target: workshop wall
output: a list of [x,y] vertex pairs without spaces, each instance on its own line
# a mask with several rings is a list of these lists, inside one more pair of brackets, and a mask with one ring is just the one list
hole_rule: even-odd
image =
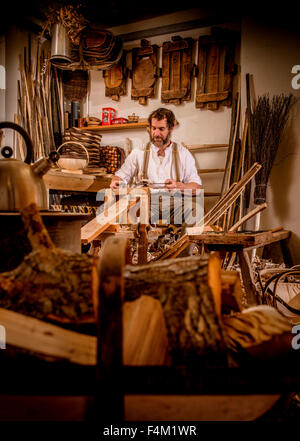
[[[256,97],[265,93],[272,95],[283,93],[287,94],[292,93],[299,98],[300,90],[292,88],[292,80],[295,75],[291,72],[293,66],[300,64],[299,52],[300,42],[300,36],[299,31],[295,31],[285,28],[281,29],[265,23],[261,24],[245,18],[242,23],[241,44],[242,96],[242,109],[244,109],[246,96],[245,87],[245,76],[247,72],[253,75]],[[282,226],[286,229],[290,229],[293,233],[290,244],[292,254],[295,264],[300,263],[300,210],[299,199],[300,177],[300,103],[298,102],[293,109],[274,162],[269,181],[267,192],[267,202],[269,206],[261,215],[261,229],[274,228]],[[244,110],[242,110],[242,116],[244,116]]]
[[[173,140],[187,144],[228,144],[231,118],[231,107],[222,106],[216,111],[195,108],[195,100],[196,78],[192,82],[192,92],[191,101],[178,105],[161,103],[161,78],[158,79],[155,98],[148,99],[147,105],[141,105],[136,101],[131,99],[131,79],[127,79],[127,95],[121,96],[119,102],[114,101],[110,98],[105,96],[105,85],[102,72],[90,71],[90,91],[88,99],[84,106],[84,112],[101,119],[102,107],[113,107],[117,112],[117,117],[126,117],[134,112],[141,118],[147,118],[151,111],[159,107],[167,107],[174,112],[179,125],[174,128]],[[142,148],[149,140],[146,130],[132,130],[109,132],[103,133],[102,144],[125,146],[125,139],[130,138],[132,148]],[[175,23],[181,18],[183,22],[188,18],[178,13],[168,15],[160,18],[159,23],[156,23],[157,19],[148,20],[110,29],[115,35],[141,30],[150,29],[159,25]],[[195,153],[197,168],[224,168],[226,160],[227,149],[214,152]],[[183,38],[190,37],[197,40],[200,35],[207,35],[211,34],[211,27],[180,32],[173,34],[167,34],[146,38],[150,43],[162,46],[163,42],[170,41],[172,36],[179,35]],[[223,173],[201,175],[206,192],[219,192],[221,188]],[[140,47],[140,40],[124,43],[124,49],[130,50],[135,47]],[[219,27],[239,31],[239,24],[228,23]],[[209,198],[207,208],[214,203],[215,199]],[[159,66],[161,67],[161,49]],[[239,55],[239,47],[237,47],[237,55]]]

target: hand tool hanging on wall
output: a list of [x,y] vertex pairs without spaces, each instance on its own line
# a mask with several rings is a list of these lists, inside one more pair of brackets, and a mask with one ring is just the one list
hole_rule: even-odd
[[225,30],[215,30],[211,36],[200,36],[198,40],[198,69],[197,78],[196,101],[196,108],[206,108],[212,110],[218,109],[219,104],[229,106],[231,105],[231,96],[234,68],[234,55],[235,35]]
[[150,45],[149,41],[145,40],[141,40],[141,47],[132,49],[132,82],[131,97],[135,100],[139,100],[139,104],[147,104],[147,98],[154,97],[156,80],[158,77],[158,66],[157,68],[158,60],[158,45]]
[[193,65],[192,58],[194,40],[191,38],[182,39],[180,36],[172,37],[172,42],[163,42],[162,67],[162,84],[161,99],[162,103],[166,103],[181,104],[181,101],[189,101],[191,98],[191,85]]
[[103,75],[105,83],[105,96],[110,97],[115,101],[119,101],[120,97],[121,96],[126,94],[127,73],[126,62],[126,55],[124,52],[120,61],[115,65],[111,69],[103,71]]

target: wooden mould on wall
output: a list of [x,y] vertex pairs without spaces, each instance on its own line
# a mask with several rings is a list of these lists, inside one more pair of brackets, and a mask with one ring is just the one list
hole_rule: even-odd
[[198,42],[198,71],[197,75],[196,104],[196,108],[206,108],[212,110],[218,109],[219,105],[230,106],[231,104],[232,85],[235,65],[234,64],[234,56],[235,40],[232,33],[227,32],[221,32],[216,35],[199,37]]
[[158,76],[158,66],[157,68],[158,60],[158,45],[152,45],[146,40],[141,40],[141,47],[132,49],[132,84],[131,95],[132,99],[137,100],[143,105],[147,103],[147,98],[154,97],[156,80]]
[[126,64],[126,55],[124,52],[122,56],[118,63],[108,70],[103,71],[103,75],[105,83],[105,96],[113,98],[111,100],[119,101],[120,97],[126,94],[127,71]]
[[183,101],[187,101],[191,100],[191,85],[193,65],[192,59],[193,51],[193,46],[194,40],[191,38],[182,39],[180,36],[172,37],[172,42],[167,42],[163,43],[162,64],[162,84],[161,99],[162,103],[168,103],[179,104]]

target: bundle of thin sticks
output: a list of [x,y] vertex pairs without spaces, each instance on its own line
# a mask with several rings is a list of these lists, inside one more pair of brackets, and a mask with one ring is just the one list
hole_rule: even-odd
[[80,11],[80,10],[84,6],[80,4],[75,6],[71,5],[64,6],[59,9],[50,6],[46,14],[47,20],[42,31],[42,37],[47,29],[50,33],[51,26],[56,23],[60,23],[67,29],[68,35],[72,43],[79,46],[81,36],[81,32],[87,27],[88,22]]
[[[18,82],[18,112],[15,118],[15,122],[18,123],[27,131],[33,142],[35,160],[42,156],[48,155],[50,151],[55,149],[61,142],[62,134],[64,130],[63,121],[63,104],[62,83],[59,72],[47,61],[49,57],[46,57],[42,48],[43,40],[40,38],[34,41],[36,48],[35,56],[32,58],[32,44],[31,37],[29,34],[28,39],[28,46],[24,48],[24,54],[20,55],[20,79]],[[22,157],[22,140],[18,137],[18,145]]]
[[257,205],[266,202],[266,194],[267,184],[272,167],[282,136],[283,131],[287,121],[291,108],[295,102],[295,98],[292,94],[288,95],[275,95],[271,100],[268,94],[259,97],[250,118],[252,142],[254,156],[253,160],[262,164],[262,167],[255,177],[254,203]]

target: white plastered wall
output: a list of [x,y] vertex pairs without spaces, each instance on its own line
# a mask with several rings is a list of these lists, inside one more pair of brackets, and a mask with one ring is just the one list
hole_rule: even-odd
[[[244,115],[246,93],[245,88],[245,76],[247,72],[253,75],[256,97],[265,93],[272,95],[283,93],[287,94],[291,93],[299,97],[300,89],[296,90],[292,87],[292,78],[296,75],[291,73],[292,67],[300,64],[300,33],[286,28],[279,29],[271,24],[259,24],[249,19],[243,19],[241,31],[241,59],[242,81],[242,115]],[[268,207],[261,215],[261,229],[271,229],[282,226],[292,231],[290,247],[294,263],[300,263],[300,205],[299,201],[300,185],[300,102],[298,101],[293,110],[283,135],[281,144],[277,153],[271,173],[267,190],[267,199]]]

